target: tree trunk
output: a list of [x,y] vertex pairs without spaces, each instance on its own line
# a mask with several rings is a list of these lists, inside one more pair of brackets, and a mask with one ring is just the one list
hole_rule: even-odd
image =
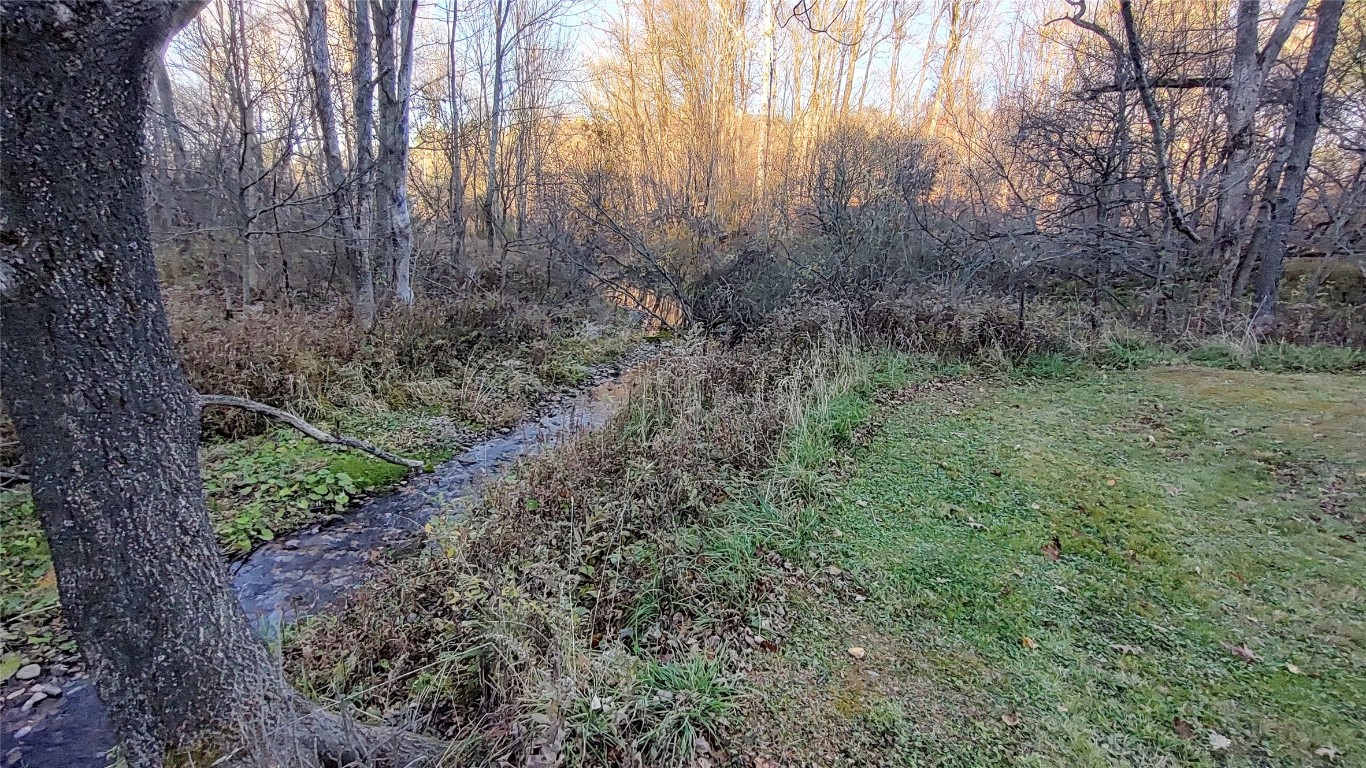
[[[363,265],[368,272],[368,262],[362,253],[364,245],[358,232],[347,188],[346,169],[342,158],[332,92],[330,49],[327,40],[327,0],[307,0],[307,18],[305,31],[309,68],[314,90],[314,111],[321,135],[325,167],[333,202],[333,213],[342,235],[347,261],[354,276],[359,276]],[[360,324],[367,330],[373,325],[373,304],[366,313],[362,307],[362,283],[358,280],[353,283],[352,301],[354,314]]]
[[1220,300],[1226,309],[1240,296],[1238,273],[1244,254],[1242,243],[1245,222],[1252,206],[1253,196],[1251,183],[1258,161],[1254,154],[1255,120],[1266,75],[1307,4],[1307,0],[1293,0],[1285,10],[1264,50],[1259,51],[1260,0],[1240,0],[1236,25],[1235,43],[1225,110],[1226,134],[1222,150],[1223,174],[1219,191],[1213,242],[1215,266],[1219,271]]
[[240,286],[241,309],[244,318],[251,304],[256,262],[255,243],[255,220],[259,213],[260,186],[264,166],[256,130],[256,118],[252,102],[250,72],[251,59],[246,32],[246,8],[243,0],[230,0],[226,4],[230,29],[230,87],[238,120],[239,141],[236,174],[236,198],[239,235],[242,247]]
[[1315,14],[1315,28],[1304,69],[1297,79],[1294,100],[1294,133],[1275,198],[1271,202],[1265,231],[1259,234],[1257,260],[1259,267],[1253,321],[1265,328],[1274,318],[1287,241],[1301,196],[1319,126],[1324,86],[1344,7],[1344,0],[1321,0]]
[[356,148],[355,169],[356,183],[355,206],[355,230],[361,245],[359,250],[355,276],[357,295],[355,310],[356,321],[366,330],[372,329],[375,320],[376,306],[372,257],[374,157],[372,147],[374,135],[373,95],[374,91],[371,19],[367,0],[355,0],[353,8],[353,26],[355,38],[355,58],[352,69],[353,101],[353,115],[356,122]]
[[452,267],[458,267],[462,254],[466,232],[464,213],[464,196],[463,155],[461,141],[461,100],[459,71],[457,67],[456,44],[458,37],[459,13],[459,0],[451,0],[448,9],[450,17],[448,56],[448,90],[450,101],[450,140],[449,159],[451,176],[450,181],[452,235],[450,262]]
[[63,608],[133,768],[160,768],[167,748],[204,738],[238,744],[233,756],[242,764],[285,766],[358,763],[415,766],[439,754],[441,744],[386,729],[359,728],[319,709],[292,692],[272,654],[254,633],[236,600],[207,515],[198,465],[199,402],[180,368],[158,287],[143,197],[143,135],[149,68],[159,47],[201,4],[127,0],[121,4],[37,3],[0,7],[0,188],[0,391],[30,465],[32,495],[51,551]]
[[[376,52],[379,65],[379,128],[380,150],[379,175],[381,236],[387,265],[392,271],[394,295],[402,305],[413,305],[414,299],[411,283],[412,231],[406,187],[409,134],[409,112],[416,0],[374,0]],[[395,41],[395,28],[399,37]]]
[[32,490],[56,568],[64,616],[73,628],[133,766],[161,764],[163,744],[212,728],[259,721],[259,712],[283,706],[289,691],[272,656],[251,630],[234,596],[204,506],[198,463],[199,407],[178,363],[158,289],[144,205],[141,169],[148,66],[160,45],[198,6],[148,1],[118,4],[26,4],[0,10],[0,86],[3,92],[0,198],[5,216],[0,228],[0,319],[5,364],[0,367],[0,385],[32,471]]
[[187,164],[185,148],[176,111],[170,78],[162,56],[157,56],[154,73],[157,91],[157,100],[162,124],[171,153],[176,172],[182,172]]
[[495,205],[498,193],[497,166],[498,145],[501,131],[501,119],[505,54],[505,29],[514,0],[495,0],[494,9],[495,16],[494,63],[490,104],[485,197],[483,204],[488,248],[493,253],[499,223]]

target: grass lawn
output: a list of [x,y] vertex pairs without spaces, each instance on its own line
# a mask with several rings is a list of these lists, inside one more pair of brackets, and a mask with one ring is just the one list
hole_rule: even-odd
[[1366,376],[1298,375],[1175,367],[1015,381],[960,379],[933,387],[912,387],[860,407],[869,414],[825,494],[809,553],[817,573],[795,600],[794,634],[777,653],[761,655],[750,675],[756,689],[741,747],[760,765],[1298,766],[1366,765],[1366,414]]

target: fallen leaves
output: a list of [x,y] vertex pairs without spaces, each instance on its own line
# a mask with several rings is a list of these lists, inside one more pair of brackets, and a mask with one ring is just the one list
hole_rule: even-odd
[[1222,647],[1235,656],[1250,664],[1259,661],[1260,657],[1255,652],[1243,645],[1235,645],[1228,643],[1221,643]]
[[1042,549],[1043,553],[1050,558],[1050,560],[1056,561],[1060,558],[1062,551],[1060,540],[1057,536],[1053,536],[1051,541],[1044,545]]
[[1006,726],[1015,727],[1019,725],[1020,721],[1020,716],[1016,713],[1012,712],[1008,712],[1000,716],[1002,721]]
[[867,653],[865,648],[858,646],[855,646],[848,648],[847,652],[849,656],[856,660],[861,660],[865,658]]
[[1024,636],[1022,639],[1022,643],[1023,647],[1033,650],[1038,648],[1038,643],[1032,638],[1028,636]]

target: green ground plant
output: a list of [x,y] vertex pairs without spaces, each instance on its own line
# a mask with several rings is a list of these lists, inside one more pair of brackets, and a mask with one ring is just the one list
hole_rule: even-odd
[[[1037,335],[1015,340],[1008,324],[977,315],[931,337],[888,322],[862,344],[829,336],[850,326],[790,316],[734,350],[703,350],[695,343],[642,373],[609,426],[520,468],[465,521],[434,527],[435,548],[392,569],[342,613],[306,624],[286,648],[287,663],[307,691],[377,718],[414,716],[461,745],[461,759],[664,765],[735,759],[752,764],[1065,765],[1240,761],[1273,754],[1273,764],[1319,764],[1318,750],[1360,750],[1348,726],[1361,710],[1360,623],[1330,599],[1328,624],[1347,640],[1334,660],[1308,674],[1264,669],[1273,682],[1240,699],[1236,684],[1272,654],[1235,615],[1244,605],[1208,587],[1214,571],[1241,587],[1260,575],[1251,565],[1281,551],[1251,534],[1264,522],[1238,515],[1281,499],[1258,454],[1233,456],[1223,437],[1252,431],[1162,376],[1258,377],[1284,383],[1285,375],[1188,367],[1186,353],[1133,338],[1083,350]],[[1271,606],[1302,589],[1325,595],[1362,587],[1333,557],[1288,545],[1297,565],[1278,569],[1275,591],[1245,599],[1266,627],[1282,620]],[[1357,378],[1324,376],[1329,403],[1246,397],[1246,411],[1288,423],[1333,412]],[[708,664],[710,682],[677,699],[647,669]],[[1247,562],[1222,562],[1228,542],[1271,549]],[[1299,626],[1275,640],[1306,649],[1314,633]],[[1351,455],[1323,443],[1323,456],[1351,464]],[[902,353],[881,345],[890,337],[908,340]],[[1335,700],[1322,693],[1328,678],[1340,686]],[[1197,492],[1217,483],[1222,497]]]
[[877,411],[868,444],[853,452],[848,474],[829,477],[829,500],[820,507],[814,569],[839,573],[797,594],[795,630],[783,650],[760,665],[759,685],[772,693],[749,723],[753,749],[776,760],[795,743],[798,757],[828,764],[985,765],[1345,765],[1366,752],[1360,724],[1366,714],[1366,623],[1356,605],[1366,586],[1366,561],[1356,540],[1366,526],[1360,490],[1366,477],[1366,383],[1356,376],[1296,375],[1175,367],[1024,380],[970,379]]

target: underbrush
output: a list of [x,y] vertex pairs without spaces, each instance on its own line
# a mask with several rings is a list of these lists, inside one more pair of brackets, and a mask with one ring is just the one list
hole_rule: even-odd
[[[1058,314],[1022,328],[1006,306],[976,306],[899,316],[895,302],[858,308],[823,303],[787,310],[731,347],[715,350],[694,339],[637,373],[622,409],[606,427],[518,468],[464,520],[434,525],[428,550],[391,568],[337,614],[301,626],[286,647],[286,664],[307,692],[378,720],[416,722],[458,745],[459,759],[572,765],[683,764],[698,758],[723,759],[725,726],[748,699],[740,678],[760,651],[773,650],[789,630],[787,596],[791,589],[843,578],[820,570],[819,510],[832,480],[845,472],[881,391],[966,370],[1031,379],[1080,379],[1096,367],[1130,367],[1182,361],[1186,353],[1120,335],[1083,317]],[[1301,353],[1263,351],[1259,364]]]
[[[634,340],[634,333],[606,311],[556,309],[532,303],[512,303],[493,295],[477,295],[449,301],[432,300],[407,310],[384,313],[371,333],[364,333],[340,308],[317,312],[283,309],[224,321],[218,308],[187,292],[170,293],[168,307],[179,351],[192,385],[200,392],[248,397],[313,419],[436,408],[475,428],[502,427],[515,421],[533,403],[553,388],[578,383],[588,366],[619,357]],[[207,435],[236,438],[263,433],[271,427],[266,420],[241,410],[215,409],[203,416]]]
[[1261,370],[1277,373],[1347,373],[1366,371],[1366,353],[1357,348],[1322,344],[1301,345],[1278,341],[1261,342],[1251,338],[1219,338],[1191,339],[1175,345],[1166,345],[1130,334],[1121,334],[1111,338],[1097,348],[1091,358],[1098,365],[1124,370],[1160,365],[1186,364],[1233,370]]
[[492,491],[469,519],[434,527],[429,550],[395,566],[335,616],[317,619],[301,627],[286,650],[287,663],[306,691],[380,718],[411,717],[459,745],[460,759],[578,765],[681,764],[710,754],[744,697],[738,676],[749,648],[769,648],[784,631],[785,562],[800,557],[809,536],[809,507],[839,442],[851,440],[858,413],[847,411],[847,392],[876,385],[896,364],[832,347],[828,340],[797,354],[751,345],[709,354],[698,341],[686,344],[636,374],[620,411],[607,426],[528,464]]
[[387,486],[407,476],[405,468],[359,454],[339,452],[287,432],[276,432],[269,436],[224,444],[207,450],[204,457],[205,492],[210,518],[221,545],[231,555],[245,554],[261,542],[273,540],[277,534],[303,527],[324,514],[342,512],[353,499],[366,490]]

